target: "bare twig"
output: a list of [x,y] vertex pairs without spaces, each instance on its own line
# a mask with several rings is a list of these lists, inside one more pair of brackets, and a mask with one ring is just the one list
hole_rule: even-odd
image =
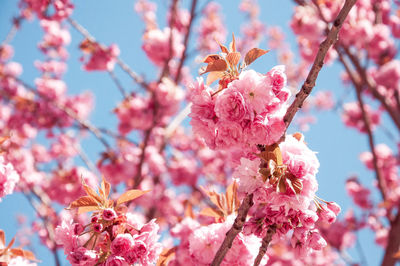
[[[321,44],[311,69],[299,93],[297,93],[296,98],[288,109],[284,117],[285,127],[286,125],[286,131],[296,113],[301,107],[304,101],[311,92],[311,91],[315,85],[315,82],[322,67],[325,56],[329,48],[337,41],[338,33],[345,19],[356,1],[357,0],[346,0],[346,1],[334,22],[333,25],[326,38]],[[227,233],[225,239],[217,252],[211,265],[220,265],[226,253],[232,245],[233,241],[237,235],[242,230],[243,224],[250,207],[252,206],[252,194],[246,196],[238,210],[238,215],[231,229]]]
[[262,240],[262,244],[259,249],[259,252],[254,262],[254,266],[258,266],[260,263],[266,252],[270,242],[271,242],[272,238],[276,231],[276,225],[271,225],[268,229],[265,236]]
[[191,28],[193,24],[193,22],[195,18],[195,13],[197,2],[197,0],[192,0],[190,15],[190,19],[189,23],[187,27],[186,33],[184,41],[184,50],[181,57],[177,71],[175,78],[175,83],[178,84],[180,80],[182,69],[182,68],[187,57],[188,44],[191,31]]
[[112,80],[113,80],[117,87],[120,92],[124,98],[128,98],[129,96],[130,95],[126,92],[118,78],[116,76],[114,72],[112,71],[114,70],[108,70],[108,72]]
[[374,97],[379,100],[379,101],[383,106],[388,113],[391,118],[398,129],[400,130],[400,113],[390,106],[385,96],[380,93],[377,89],[377,87],[374,81],[367,75],[366,71],[361,65],[358,59],[347,47],[340,45],[337,49],[342,48],[345,53],[349,58],[354,66],[362,81],[367,87]]
[[[134,72],[121,58],[117,57],[116,59],[116,63],[120,66],[122,70],[128,74],[134,81],[144,88],[147,89],[148,86],[141,76]],[[68,16],[67,20],[70,24],[73,27],[87,39],[92,42],[97,43],[102,47],[107,48],[103,45],[96,41],[96,39],[89,33],[90,32],[75,20]]]
[[349,76],[355,88],[358,101],[362,114],[362,118],[364,122],[368,137],[369,148],[370,148],[373,158],[373,163],[379,190],[384,201],[386,197],[384,181],[381,174],[378,164],[377,156],[375,150],[374,138],[372,132],[370,123],[369,118],[365,110],[364,102],[361,94],[362,90],[362,86],[360,83],[358,78],[350,68],[350,67],[346,60],[343,58],[342,53],[339,52],[339,59],[345,68],[347,73]]
[[22,21],[23,21],[23,17],[22,16],[18,16],[20,17],[13,18],[13,24],[6,36],[2,43],[1,42],[0,47],[4,46],[5,45],[10,43],[14,37],[18,30]]
[[102,135],[98,128],[97,128],[88,121],[82,120],[76,116],[76,115],[73,110],[69,109],[69,108],[58,103],[48,98],[44,95],[40,93],[32,86],[21,80],[22,79],[15,78],[15,80],[21,84],[27,89],[36,95],[45,100],[50,104],[62,111],[68,116],[78,123],[81,127],[86,129],[90,131],[107,149],[110,149],[110,146],[107,141]]

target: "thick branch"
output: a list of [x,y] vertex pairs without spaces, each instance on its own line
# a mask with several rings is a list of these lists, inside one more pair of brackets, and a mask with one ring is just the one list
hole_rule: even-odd
[[[300,91],[291,105],[288,109],[284,117],[285,127],[286,125],[286,131],[296,113],[301,107],[304,101],[311,92],[312,88],[315,86],[315,82],[322,67],[325,56],[329,48],[337,41],[338,33],[342,25],[350,10],[357,0],[347,0],[334,22],[333,25],[326,38],[321,44],[311,69]],[[253,195],[251,194],[246,196],[238,210],[238,214],[232,227],[227,233],[225,239],[217,252],[211,265],[213,266],[220,265],[225,255],[231,246],[235,238],[241,231],[248,212],[250,208],[253,204],[252,199]]]
[[389,232],[388,243],[386,248],[385,251],[384,257],[382,262],[382,266],[394,266],[396,262],[398,259],[394,258],[394,254],[399,250],[400,246],[400,212],[398,212],[394,221],[392,222],[391,223],[391,227]]
[[254,262],[254,266],[258,266],[260,263],[266,252],[270,242],[271,242],[272,238],[276,231],[276,225],[271,225],[268,229],[266,234],[264,238],[262,240],[262,244],[259,249],[259,252]]
[[252,197],[253,199],[253,194],[250,194],[245,197],[240,206],[238,210],[238,214],[231,228],[226,234],[226,236],[224,240],[216,254],[211,264],[211,266],[215,266],[220,265],[225,256],[228,251],[232,246],[232,244],[235,238],[241,231],[246,220],[247,214],[250,208],[253,204]]
[[347,0],[334,22],[333,25],[326,38],[321,44],[311,69],[299,93],[297,94],[295,99],[289,108],[284,118],[284,121],[287,129],[298,109],[300,109],[303,103],[314,87],[316,79],[323,65],[326,54],[329,49],[337,40],[339,31],[343,23],[349,12],[357,0]]

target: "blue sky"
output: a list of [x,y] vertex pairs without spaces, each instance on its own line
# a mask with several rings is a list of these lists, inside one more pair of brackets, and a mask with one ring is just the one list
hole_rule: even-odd
[[[318,155],[321,165],[318,176],[319,184],[318,195],[326,200],[339,202],[345,212],[352,204],[344,189],[345,179],[353,174],[357,174],[365,185],[372,188],[373,173],[367,171],[358,158],[360,153],[368,149],[366,136],[362,136],[354,130],[345,128],[336,112],[326,112],[318,115],[318,122],[312,125],[310,130],[305,133],[306,140],[312,150],[318,151]],[[75,1],[75,9],[72,17],[87,28],[96,39],[106,44],[117,43],[121,51],[121,58],[130,65],[133,70],[149,79],[155,78],[155,68],[149,63],[141,49],[141,35],[144,25],[133,9],[134,0],[111,1],[107,0],[86,0],[84,1]],[[73,94],[86,90],[92,91],[96,99],[95,109],[91,116],[91,120],[95,125],[115,129],[117,122],[111,111],[122,98],[107,73],[87,73],[82,70],[79,60],[81,53],[76,49],[82,37],[71,28],[72,42],[69,47],[68,71],[65,76],[69,92]],[[22,23],[22,28],[12,43],[15,49],[14,60],[21,63],[24,68],[22,79],[31,84],[39,74],[33,64],[34,60],[44,58],[36,47],[43,34],[37,20]],[[292,1],[270,1],[260,1],[261,5],[260,18],[268,26],[277,25],[282,27],[292,47],[296,47],[295,39],[288,25],[293,11]],[[1,218],[0,227],[6,231],[8,240],[16,233],[15,216],[19,213],[27,214],[32,218],[32,209],[23,196],[16,193],[3,199],[0,205]],[[354,99],[353,91],[347,93],[340,80],[339,75],[342,70],[339,65],[334,64],[323,68],[317,81],[317,85],[313,93],[319,90],[333,90],[336,100],[346,93],[348,102]],[[239,1],[217,1],[222,5],[228,32],[234,32],[238,35],[243,17],[238,10]],[[17,1],[3,0],[0,3],[0,41],[3,40],[10,27],[10,20],[17,12]],[[374,246],[372,233],[363,231],[360,235],[360,241],[368,260],[368,265],[378,265],[382,255],[382,249]],[[103,147],[96,139],[88,138],[83,142],[83,148],[94,161],[98,157],[98,153]],[[276,64],[273,52],[258,60],[254,68],[261,72],[266,72]],[[34,245],[37,255],[44,265],[53,265],[51,256],[35,239]],[[117,67],[116,73],[128,91],[140,89]],[[156,1],[158,5],[158,16],[161,27],[165,24],[165,12],[168,1]],[[354,248],[349,254],[356,260],[360,260]],[[387,140],[384,135],[378,135],[378,142]],[[191,62],[193,74],[197,73],[197,66]],[[264,41],[259,48],[268,48]],[[183,5],[188,6],[190,2],[185,0]],[[201,5],[207,1],[201,0]],[[191,38],[192,46],[195,40]],[[288,131],[295,132],[295,128]],[[189,62],[195,58],[189,58]]]

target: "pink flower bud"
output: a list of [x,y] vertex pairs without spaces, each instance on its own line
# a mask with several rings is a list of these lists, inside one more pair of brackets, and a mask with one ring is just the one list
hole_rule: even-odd
[[310,231],[309,236],[307,240],[308,244],[312,249],[316,250],[320,250],[327,246],[327,242],[322,237],[318,231],[317,229]]
[[337,203],[333,202],[329,202],[328,201],[327,206],[336,216],[340,213],[341,209],[341,208]]
[[104,219],[110,221],[110,220],[114,220],[117,216],[116,212],[113,209],[109,208],[104,210],[103,209],[103,213],[102,215]]
[[103,229],[103,224],[97,223],[96,222],[93,226],[93,230],[96,232],[101,232]]
[[326,222],[330,224],[336,221],[336,216],[334,212],[329,209],[328,210],[325,206],[321,206],[323,207],[319,210],[318,215],[321,220]]

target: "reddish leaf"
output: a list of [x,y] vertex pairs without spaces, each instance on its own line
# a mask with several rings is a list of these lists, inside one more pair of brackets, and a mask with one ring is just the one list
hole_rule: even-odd
[[236,47],[234,33],[232,33],[232,41],[229,46],[230,47],[230,51],[232,52],[236,52]]
[[164,249],[160,255],[158,260],[156,266],[167,266],[169,261],[175,256],[176,248],[177,247],[175,247],[168,249]]
[[184,213],[184,216],[187,217],[191,217],[193,220],[195,216],[194,215],[192,205],[193,204],[187,203]]
[[236,200],[237,196],[237,184],[238,183],[234,182],[230,185],[229,185],[226,191],[226,198],[228,213],[233,213],[233,212],[235,209]]
[[102,178],[101,187],[104,193],[104,199],[107,199],[109,196],[111,187],[110,183],[105,180],[104,175]]
[[257,155],[266,162],[269,163],[271,159],[272,160],[278,165],[276,166],[282,166],[283,164],[282,154],[278,144],[272,144],[274,145],[266,146],[266,150]]
[[203,60],[203,63],[207,63],[208,64],[220,59],[223,59],[220,55],[216,54],[209,54],[211,55],[207,55]]
[[79,207],[78,210],[78,214],[80,214],[93,211],[99,210],[102,209],[98,206],[88,206],[86,207]]
[[241,58],[241,54],[238,52],[233,52],[229,53],[226,57],[226,60],[232,65],[237,65],[239,62]]
[[206,84],[209,85],[213,83],[215,81],[219,79],[224,76],[225,73],[222,71],[213,71],[215,72],[210,72],[207,77]]
[[88,196],[83,196],[78,199],[72,202],[67,208],[67,209],[71,209],[83,207],[96,206],[97,208],[98,204],[92,197]]
[[216,41],[219,45],[221,49],[222,52],[228,54],[229,52],[228,48],[220,43],[217,39]]
[[204,71],[205,72],[200,73],[200,75],[210,72],[217,71],[225,71],[227,68],[228,67],[226,61],[223,59],[218,59],[208,64],[208,65]]
[[38,261],[34,255],[35,254],[30,251],[21,249],[22,248],[13,248],[15,249],[11,249],[10,251],[12,255],[17,257],[19,256],[29,260],[36,261]]
[[88,196],[92,198],[94,200],[99,203],[102,203],[102,198],[90,187],[84,183],[84,180],[83,183],[83,187]]
[[292,136],[298,140],[298,141],[302,141],[300,140],[304,137],[303,136],[301,133],[297,132],[292,135]]
[[0,230],[0,249],[4,248],[5,246],[5,242],[6,244],[5,239],[5,232],[2,230]]
[[17,237],[13,237],[12,239],[7,246],[6,249],[10,249],[15,242],[16,238]]
[[119,205],[125,202],[127,202],[139,197],[146,193],[150,191],[150,190],[145,191],[139,190],[129,190],[124,193],[118,198],[116,206],[117,205]]
[[399,259],[400,259],[400,250],[396,252],[393,256],[394,258]]
[[201,209],[200,215],[208,216],[213,217],[217,219],[222,218],[224,217],[224,213],[222,211],[213,209],[214,208],[207,207],[202,210]]
[[285,179],[283,178],[281,178],[278,183],[277,188],[277,192],[284,193],[286,192],[286,188]]
[[269,50],[266,50],[258,48],[253,48],[246,54],[245,59],[245,63],[246,65],[250,65],[253,62],[258,58],[263,55],[269,52]]

